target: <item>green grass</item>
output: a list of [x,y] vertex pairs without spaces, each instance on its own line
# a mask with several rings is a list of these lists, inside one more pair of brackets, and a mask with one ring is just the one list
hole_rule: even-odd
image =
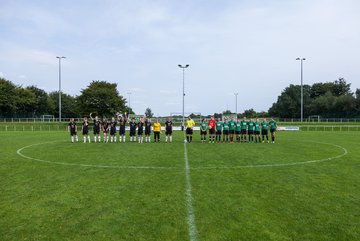
[[[174,134],[174,143],[154,143],[148,144],[128,143],[78,143],[72,144],[67,132],[34,132],[0,132],[0,240],[189,240],[184,145],[180,131]],[[360,137],[357,132],[278,132],[277,144],[200,144],[198,133],[194,134],[194,142],[187,145],[192,192],[192,203],[198,240],[360,240],[360,176],[359,147]],[[17,154],[17,150],[28,145],[33,145],[21,150],[22,154],[38,160],[25,159]],[[345,155],[337,159],[323,160],[341,155]],[[300,164],[312,160],[321,162]],[[341,147],[346,148],[346,155]]]

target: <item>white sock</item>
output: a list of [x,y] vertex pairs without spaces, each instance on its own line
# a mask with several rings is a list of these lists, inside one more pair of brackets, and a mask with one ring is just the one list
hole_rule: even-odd
[[170,142],[172,142],[172,136],[170,136]]
[[84,135],[83,140],[84,138],[84,143],[86,143],[86,137]]
[[168,140],[168,136],[165,137],[165,142],[169,141]]
[[123,137],[123,142],[125,142],[126,138],[125,134]]
[[76,142],[78,142],[78,136],[76,134],[75,138],[76,136]]
[[114,137],[114,142],[118,141],[117,140],[117,137],[115,135]]
[[96,137],[97,136],[94,136],[94,140],[95,144],[97,140]]
[[98,141],[101,142],[101,138],[99,134],[98,139]]
[[74,142],[74,136],[71,136],[71,141]]
[[88,142],[90,143],[90,136],[86,137],[88,138]]
[[110,137],[110,142],[113,142],[113,136]]

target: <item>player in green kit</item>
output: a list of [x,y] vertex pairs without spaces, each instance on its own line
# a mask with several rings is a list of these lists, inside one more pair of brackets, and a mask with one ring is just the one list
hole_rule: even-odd
[[223,124],[223,142],[228,142],[229,132],[229,122],[227,120],[226,118]]
[[259,142],[259,143],[261,142],[260,137],[260,123],[258,117],[254,123],[255,127],[255,142]]
[[269,123],[270,127],[270,131],[272,140],[272,143],[275,143],[275,138],[276,134],[277,124],[276,122],[272,117]]
[[261,132],[262,138],[262,142],[263,144],[265,140],[265,136],[267,141],[269,144],[268,131],[268,123],[265,117],[261,123]]
[[247,122],[246,117],[243,117],[243,120],[239,123],[241,123],[241,137],[242,141],[241,139],[242,142],[246,142],[246,138],[247,130],[248,120]]
[[234,143],[233,142],[235,131],[236,122],[235,121],[233,116],[229,122],[229,131],[230,139],[230,143]]
[[202,143],[206,143],[207,126],[207,123],[206,118],[203,118],[201,123],[200,125],[200,129],[201,141]]
[[238,119],[235,124],[235,130],[236,140],[239,144],[240,141],[241,131],[241,123],[240,119]]
[[248,123],[248,129],[249,143],[254,143],[254,134],[255,124],[253,120],[254,119],[250,119],[250,121]]
[[222,123],[221,118],[218,118],[218,121],[216,123],[216,141],[218,144],[221,140],[222,131],[223,127],[223,121]]

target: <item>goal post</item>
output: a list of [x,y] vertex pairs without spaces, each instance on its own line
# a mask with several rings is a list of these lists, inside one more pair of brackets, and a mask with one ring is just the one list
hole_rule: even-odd
[[320,122],[320,115],[310,115],[308,118],[309,122]]
[[48,121],[46,122],[52,122],[50,121],[54,122],[55,120],[54,115],[43,115],[41,116],[42,122]]

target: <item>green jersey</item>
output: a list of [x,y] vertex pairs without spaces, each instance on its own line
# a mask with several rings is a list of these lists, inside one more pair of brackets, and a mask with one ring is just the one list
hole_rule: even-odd
[[261,121],[261,126],[262,130],[267,130],[268,128],[268,122],[264,121],[262,123]]
[[216,129],[217,131],[221,131],[223,126],[223,122],[222,121],[218,121],[217,123],[216,121]]
[[223,130],[226,131],[224,130],[229,130],[229,122],[224,122],[223,125]]
[[248,125],[248,121],[242,120],[244,121],[239,122],[241,123],[241,130],[246,130]]
[[241,122],[237,121],[239,122],[236,122],[236,126],[235,130],[238,131],[242,130],[241,129]]
[[269,123],[271,131],[272,130],[276,130],[277,126],[277,124],[275,120],[271,120]]
[[255,126],[255,131],[260,131],[260,124],[257,120],[254,124]]
[[206,131],[207,127],[207,122],[203,121],[202,123],[201,121],[201,129],[202,131]]
[[235,125],[236,125],[235,121],[231,120],[229,122],[229,130],[234,130],[235,129]]
[[248,121],[248,129],[249,131],[253,131],[255,127],[254,122],[250,121],[249,123]]

